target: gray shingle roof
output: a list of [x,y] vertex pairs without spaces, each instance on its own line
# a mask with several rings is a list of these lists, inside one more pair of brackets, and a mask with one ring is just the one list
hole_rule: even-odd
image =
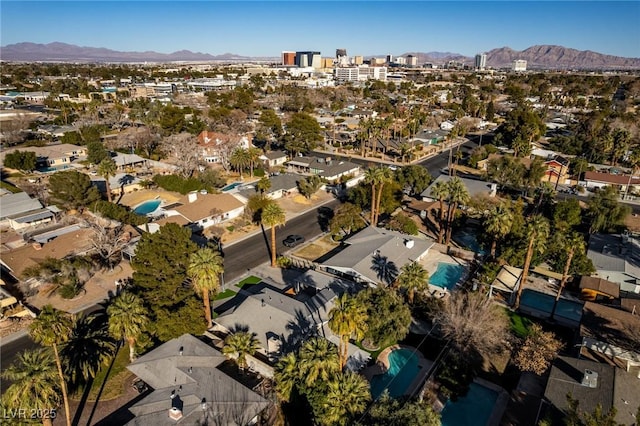
[[[495,184],[486,181],[457,177],[463,182],[471,197],[478,195],[492,195],[494,192],[493,188]],[[421,194],[421,198],[437,199],[432,194],[432,189],[437,182],[442,182],[447,183],[454,177],[440,174]]]
[[42,209],[42,204],[36,199],[32,199],[25,191],[13,194],[7,194],[0,197],[0,219],[1,219],[35,210]]
[[640,278],[640,247],[636,238],[629,238],[618,235],[598,234],[592,234],[589,240],[587,257],[591,259],[597,271],[611,271],[624,273],[632,276],[636,278]]

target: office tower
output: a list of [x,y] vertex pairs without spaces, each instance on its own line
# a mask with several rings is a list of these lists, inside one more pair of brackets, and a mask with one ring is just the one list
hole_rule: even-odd
[[296,52],[290,51],[283,51],[282,54],[282,65],[289,66],[294,66],[295,64],[296,56]]
[[525,60],[518,59],[513,61],[512,68],[513,71],[526,71],[527,67],[527,61]]
[[417,56],[412,55],[408,55],[407,58],[407,64],[412,67],[418,66],[417,65]]
[[386,56],[386,63],[389,64],[393,63],[393,55],[390,54]]
[[486,60],[487,58],[485,53],[481,53],[483,54],[477,54],[475,57],[475,68],[478,70],[484,70],[486,67]]
[[397,57],[394,62],[400,65],[405,65],[406,63],[406,59],[403,57]]
[[336,65],[341,66],[346,66],[348,65],[348,61],[347,50],[345,49],[336,49]]
[[359,56],[354,56],[354,61],[353,61],[355,65],[362,65],[364,63],[363,56],[361,56],[357,55]]
[[312,67],[317,69],[321,68],[322,64],[320,52],[314,51],[305,51],[301,52],[296,52],[295,64],[299,67]]

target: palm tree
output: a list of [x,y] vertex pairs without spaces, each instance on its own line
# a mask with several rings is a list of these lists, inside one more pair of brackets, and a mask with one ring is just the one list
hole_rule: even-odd
[[501,203],[491,209],[485,217],[484,222],[484,228],[487,233],[492,236],[492,241],[490,253],[494,259],[496,255],[497,242],[509,233],[513,224],[514,217],[512,212],[505,203]]
[[[3,395],[3,401],[7,408],[26,407],[44,412],[55,409],[59,403],[58,387],[56,365],[51,353],[48,349],[41,348],[34,350],[27,350],[18,354],[16,361],[2,372],[2,377],[13,382],[6,390]],[[42,421],[44,425],[52,425],[52,419],[43,417]]]
[[377,226],[378,221],[380,212],[380,208],[382,196],[382,191],[385,184],[393,181],[393,172],[389,168],[382,166],[379,167],[378,182],[377,186],[378,188],[378,193],[376,199],[376,206],[375,211],[374,226]]
[[247,150],[243,148],[238,148],[233,151],[229,160],[231,165],[239,171],[240,179],[244,179],[242,173],[245,168],[249,166],[250,162],[249,154]]
[[253,177],[253,172],[256,165],[259,161],[261,154],[262,156],[262,151],[259,149],[255,147],[252,146],[248,148],[247,153],[247,158],[249,161],[250,172],[250,176]]
[[129,358],[132,363],[135,359],[135,345],[137,338],[141,335],[149,320],[146,314],[146,310],[141,299],[137,296],[129,292],[125,291],[116,296],[107,308],[108,320],[108,327],[109,331],[114,338],[118,340],[126,340],[129,346]]
[[297,359],[295,353],[291,352],[280,358],[275,368],[274,375],[276,393],[281,400],[287,402],[289,401],[293,392],[297,385],[300,378],[300,373]]
[[109,181],[110,177],[115,176],[117,167],[114,161],[110,158],[106,158],[99,163],[98,168],[98,174],[104,178],[105,178],[107,197],[108,201],[111,202],[112,198],[111,190]]
[[230,357],[235,357],[238,366],[242,371],[247,365],[246,359],[247,355],[253,355],[259,347],[259,343],[254,334],[244,331],[240,331],[226,337],[224,341],[225,345],[222,349],[222,353]]
[[356,373],[350,371],[339,375],[333,380],[328,383],[328,389],[325,402],[325,407],[322,419],[319,419],[321,424],[332,425],[343,425],[352,424],[354,416],[364,411],[368,403],[371,399],[370,386],[364,377]]
[[409,304],[413,304],[415,291],[421,292],[428,288],[429,275],[422,265],[415,261],[409,263],[402,266],[400,275],[398,276],[397,283],[399,287],[406,289]]
[[447,225],[446,236],[446,245],[449,246],[452,234],[452,226],[458,206],[462,206],[467,204],[470,198],[468,191],[462,180],[458,177],[454,177],[447,183],[448,201],[449,206],[448,209]]
[[114,339],[109,335],[108,326],[108,319],[106,312],[102,310],[74,318],[70,339],[60,351],[66,365],[66,374],[74,385],[95,377],[101,366],[108,364],[114,353],[115,347]]
[[527,250],[519,287],[516,295],[516,299],[514,307],[516,309],[519,307],[522,290],[526,284],[526,280],[533,255],[535,250],[536,252],[543,253],[545,249],[545,243],[549,235],[550,229],[548,220],[540,215],[535,215],[530,218],[526,226],[526,233],[528,241],[528,248]]
[[354,297],[349,297],[348,293],[344,293],[336,301],[333,308],[329,311],[329,318],[328,325],[332,332],[339,336],[339,344],[338,351],[339,355],[340,369],[343,369],[348,359],[348,347],[349,339],[352,338],[359,340],[363,338],[367,327],[367,311],[365,306]]
[[262,194],[263,194],[271,188],[271,182],[269,178],[265,176],[264,176],[257,182],[256,187],[256,189]]
[[60,383],[60,388],[62,392],[65,412],[65,418],[67,426],[71,426],[71,421],[66,382],[63,370],[59,349],[69,340],[72,328],[72,322],[69,316],[65,313],[52,307],[51,305],[45,305],[40,313],[30,326],[29,333],[34,342],[53,348],[54,357],[58,372]]
[[270,201],[263,209],[261,215],[261,220],[262,224],[271,227],[271,266],[276,268],[276,234],[275,230],[278,225],[283,225],[286,221],[286,216],[284,210],[274,201]]
[[376,186],[379,180],[379,168],[375,167],[376,168],[368,168],[365,172],[365,183],[371,185],[371,198],[370,221],[370,226],[375,226],[374,221],[375,216],[376,200]]
[[220,289],[220,277],[223,272],[223,259],[219,252],[210,248],[202,248],[191,255],[190,262],[188,267],[187,274],[191,279],[194,290],[201,295],[204,303],[205,316],[207,323],[207,329],[212,328],[212,316],[210,304],[210,295],[212,291],[216,295]]
[[442,181],[437,181],[433,185],[431,193],[433,197],[437,198],[439,201],[439,220],[438,243],[441,244],[444,242],[445,220],[444,200],[448,197],[449,192],[448,187],[446,183]]
[[561,296],[562,291],[567,282],[572,261],[576,253],[584,253],[585,249],[585,242],[583,237],[578,233],[572,232],[563,238],[563,246],[567,253],[567,259],[564,268],[561,281],[559,285],[552,313],[552,317],[555,312],[558,300]]
[[320,380],[327,383],[332,377],[340,372],[340,361],[336,346],[327,340],[321,337],[317,337],[306,341],[300,349],[298,367],[299,365],[300,377],[303,378],[305,386],[312,387],[316,380]]

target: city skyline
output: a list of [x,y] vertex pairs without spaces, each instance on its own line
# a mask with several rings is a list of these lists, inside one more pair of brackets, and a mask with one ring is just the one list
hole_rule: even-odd
[[563,2],[541,1],[534,2],[480,1],[415,2],[363,1],[342,2],[286,1],[277,2],[225,1],[199,1],[187,2],[165,1],[85,1],[22,1],[2,0],[1,33],[2,46],[21,42],[46,43],[57,42],[129,52],[153,51],[163,53],[187,50],[215,55],[230,53],[246,56],[279,57],[282,50],[301,51],[320,51],[323,57],[334,56],[336,48],[346,48],[349,55],[399,55],[409,52],[450,52],[472,57],[479,53],[506,46],[519,51],[535,45],[555,45],[630,58],[640,58],[640,2],[632,1],[612,2],[581,1]]

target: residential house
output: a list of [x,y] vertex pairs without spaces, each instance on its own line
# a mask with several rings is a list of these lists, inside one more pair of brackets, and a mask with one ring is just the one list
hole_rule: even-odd
[[344,248],[330,258],[322,262],[321,268],[329,273],[372,286],[391,284],[399,274],[401,269],[404,265],[413,261],[419,261],[427,255],[430,248],[434,245],[433,241],[403,234],[398,232],[375,227],[367,227],[344,241]]
[[268,169],[277,167],[281,166],[285,164],[287,160],[287,154],[283,151],[270,151],[260,156],[260,160],[263,161],[265,168]]
[[13,194],[11,193],[0,196],[0,227],[9,227],[17,231],[25,230],[27,228],[49,222],[53,220],[55,212],[60,211],[56,208],[44,208],[40,201],[32,198],[27,194],[23,192]]
[[453,122],[446,120],[440,124],[440,128],[441,130],[450,131],[455,127],[455,124]]
[[640,295],[640,243],[636,237],[625,235],[594,234],[589,238],[587,257],[592,260],[596,271],[596,276],[618,284],[621,296],[632,295]]
[[570,163],[568,159],[561,156],[556,155],[548,158],[545,162],[546,170],[543,179],[554,184],[566,184],[569,179],[569,165]]
[[[109,178],[109,185],[112,195],[119,195],[128,193],[142,189],[141,179],[128,173],[117,173],[116,175]],[[102,193],[106,193],[106,180],[103,178],[92,179],[92,184],[98,188]]]
[[56,144],[54,145],[47,145],[43,147],[11,148],[4,150],[0,154],[0,158],[4,164],[5,155],[17,150],[34,152],[36,156],[38,168],[54,167],[63,169],[67,167],[76,160],[84,158],[87,154],[87,150],[86,146],[80,146],[69,144]]
[[[471,197],[481,196],[492,197],[496,197],[497,188],[497,184],[481,180],[472,179],[456,177],[461,180],[467,189]],[[452,180],[452,176],[440,174],[420,195],[422,200],[427,202],[438,201],[438,199],[432,194],[434,186],[439,182],[446,184]]]
[[231,377],[220,368],[227,358],[217,350],[191,335],[186,334],[165,343],[131,363],[126,368],[152,388],[151,392],[127,408],[136,417],[126,424],[131,425],[158,425],[169,424],[202,425],[206,424],[239,425],[257,424],[261,413],[270,405],[269,401]]
[[338,183],[343,176],[357,176],[361,174],[361,169],[359,165],[343,160],[335,159],[331,157],[326,157],[322,158],[316,157],[295,157],[286,163],[290,171],[303,174],[316,175],[331,183]]
[[[303,341],[312,336],[322,335],[338,346],[339,340],[328,327],[329,313],[333,307],[336,298],[346,291],[351,292],[355,291],[355,284],[319,272],[310,270],[297,278],[285,292],[263,281],[247,290],[248,295],[234,298],[218,309],[222,311],[213,322],[217,325],[213,328],[226,334],[240,328],[254,333],[260,344],[260,352],[268,357],[271,362],[275,362],[283,354],[296,349]],[[368,354],[358,349],[355,345],[349,344],[348,352],[351,359],[349,364],[357,368],[369,359]]]
[[208,163],[222,163],[229,160],[227,159],[233,151],[238,148],[248,149],[251,145],[251,142],[247,136],[226,134],[204,130],[200,133],[197,138],[198,147],[200,151],[200,155],[203,160]]
[[196,230],[201,230],[238,217],[244,212],[244,204],[232,195],[228,194],[213,194],[192,192],[183,197],[178,201],[176,206],[170,209],[165,209],[164,213],[170,218],[174,216],[180,216],[185,219],[178,219],[184,223],[184,220],[188,221],[190,227]]
[[585,359],[563,356],[559,356],[553,362],[536,421],[549,418],[552,424],[563,424],[565,417],[569,411],[568,395],[579,402],[579,410],[592,413],[597,406],[601,406],[603,414],[608,412],[613,408],[617,409],[615,419],[618,424],[630,425],[636,423],[635,413],[640,403],[640,392],[638,392],[638,379],[636,375],[619,368]]
[[79,131],[76,127],[69,125],[62,126],[54,125],[42,125],[37,127],[37,133],[47,136],[58,138],[63,137],[65,133]]
[[640,177],[629,175],[612,174],[594,171],[585,171],[582,180],[584,181],[587,189],[603,188],[607,186],[612,186],[621,192],[632,192],[637,191],[640,187]]
[[[265,195],[274,200],[294,194],[298,194],[298,183],[302,178],[300,175],[285,173],[283,174],[275,175],[268,178],[271,184],[269,188],[265,191]],[[238,194],[246,200],[258,192],[254,182],[254,184],[243,185],[241,190],[239,189]]]
[[148,160],[135,154],[116,153],[112,158],[116,165],[118,170],[125,170],[130,168],[146,166]]
[[618,299],[620,295],[620,288],[619,284],[604,279],[599,277],[581,276],[579,287],[581,291],[581,297],[583,300],[596,301],[602,301],[609,302]]

